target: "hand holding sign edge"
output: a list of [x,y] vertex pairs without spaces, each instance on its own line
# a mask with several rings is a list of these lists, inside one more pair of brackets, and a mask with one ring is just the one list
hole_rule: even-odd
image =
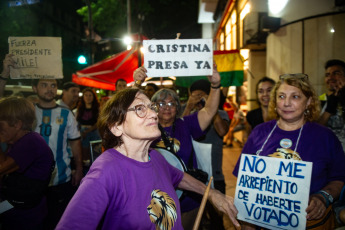
[[221,78],[219,72],[217,70],[217,66],[215,62],[213,60],[213,73],[210,77],[209,75],[208,78],[211,84],[211,87],[216,88],[220,86]]
[[[146,77],[147,79],[147,73],[146,75],[147,71],[146,68],[143,66],[140,67],[134,71],[133,75],[133,79],[135,83],[134,86],[138,88],[140,86],[141,82],[146,81],[145,80]],[[140,84],[137,83],[139,83],[140,81]]]

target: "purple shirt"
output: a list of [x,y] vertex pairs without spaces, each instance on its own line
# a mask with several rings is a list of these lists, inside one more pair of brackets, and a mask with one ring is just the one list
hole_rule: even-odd
[[24,136],[11,146],[9,150],[7,155],[13,158],[16,163],[20,168],[16,171],[20,173],[25,172],[24,175],[32,179],[47,180],[50,175],[50,173],[53,161],[53,154],[50,148],[42,137],[38,133],[34,132],[30,132]]
[[[9,156],[13,158],[19,168],[16,172],[23,173],[27,178],[42,180],[48,180],[51,174],[51,168],[53,164],[53,153],[42,137],[37,132],[30,132],[21,138],[11,146],[7,154]],[[41,224],[47,212],[46,200],[44,196],[40,203],[32,209],[20,209],[14,208],[2,214],[2,221],[5,226],[11,226],[10,229],[34,229]]]
[[[156,229],[156,224],[151,222],[151,217],[148,212],[152,203],[156,202],[155,207],[161,207],[161,202],[165,203],[170,200],[169,204],[175,203],[175,217],[173,229],[182,229],[179,200],[175,191],[175,187],[179,184],[183,177],[183,172],[175,168],[168,163],[161,154],[154,150],[149,151],[150,161],[146,162],[139,162],[125,156],[113,149],[109,149],[98,157],[91,167],[87,175],[83,179],[79,188],[66,209],[56,229],[96,229],[98,225],[103,229]],[[168,218],[171,213],[165,209],[156,215],[161,216],[164,211],[163,218]],[[161,189],[160,195],[154,195],[158,199],[153,199],[153,192]],[[166,195],[161,195],[163,191]]]
[[[194,168],[198,168],[194,151],[191,138],[196,139],[201,137],[206,134],[206,130],[204,133],[201,129],[199,124],[198,117],[197,118],[198,113],[193,113],[191,115],[176,119],[175,124],[174,132],[172,126],[163,128],[168,134],[172,138],[176,138],[175,145],[178,150],[176,153],[183,161],[188,168],[190,159],[192,159],[193,165]],[[193,193],[189,193],[181,199],[181,212],[187,212],[196,208],[199,207],[202,198],[199,194]],[[153,142],[152,146],[160,145],[161,147],[165,143],[160,139]]]
[[[312,174],[310,190],[311,194],[320,190],[330,182],[337,180],[345,182],[345,156],[341,144],[331,130],[316,123],[311,122],[307,122],[303,127],[298,145],[296,151],[302,160],[313,163],[312,170]],[[278,152],[277,149],[281,149],[284,147],[293,151],[295,148],[300,129],[292,131],[284,131],[277,126],[268,140],[260,156],[266,156]],[[241,153],[254,154],[260,149],[277,122],[273,120],[259,125],[251,133]],[[239,159],[233,172],[234,175],[237,176],[240,159]],[[291,146],[287,148],[287,144],[291,144]]]

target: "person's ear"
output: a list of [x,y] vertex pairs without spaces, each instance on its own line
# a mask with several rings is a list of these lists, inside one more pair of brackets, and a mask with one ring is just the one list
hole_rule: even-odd
[[113,125],[110,129],[110,130],[114,136],[120,137],[123,133],[123,127],[122,123],[121,125],[115,125],[117,124]]
[[310,96],[307,101],[306,110],[307,108],[310,104],[312,100],[312,98]]

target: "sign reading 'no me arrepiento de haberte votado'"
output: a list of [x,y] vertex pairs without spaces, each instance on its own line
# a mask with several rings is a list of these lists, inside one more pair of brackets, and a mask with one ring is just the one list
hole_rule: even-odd
[[269,157],[263,157],[254,155],[242,154],[241,157],[236,188],[234,203],[239,212],[237,218],[244,221],[269,229],[283,229],[285,230],[306,229],[306,209],[308,205],[311,176],[312,167],[312,163],[308,162]]
[[37,79],[44,78],[55,79],[59,79],[63,78],[61,53],[62,53],[61,37],[8,37],[9,49],[9,53],[14,55],[13,58],[16,62],[15,66],[10,68],[10,75],[12,79]]
[[212,39],[173,39],[169,40],[143,40],[144,52],[144,65],[148,72],[147,73],[148,77],[185,76],[199,76],[212,75],[213,67],[213,58]]

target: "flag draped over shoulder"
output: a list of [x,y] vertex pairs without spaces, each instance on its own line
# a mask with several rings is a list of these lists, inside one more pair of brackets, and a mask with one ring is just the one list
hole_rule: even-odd
[[[241,86],[243,83],[244,74],[243,67],[243,59],[238,50],[231,50],[229,51],[213,51],[213,57],[215,62],[217,66],[217,69],[220,74],[221,78],[221,84],[223,87],[234,86]],[[194,76],[192,77],[177,77],[175,83],[176,85],[188,88],[194,81],[201,79],[207,79],[207,76]]]

